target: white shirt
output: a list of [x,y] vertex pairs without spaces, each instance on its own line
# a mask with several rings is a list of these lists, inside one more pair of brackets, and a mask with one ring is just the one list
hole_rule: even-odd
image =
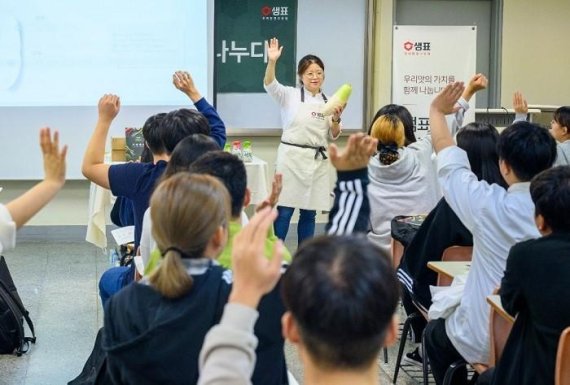
[[540,236],[534,222],[534,206],[529,193],[530,182],[513,184],[507,191],[495,184],[491,185],[484,181],[478,181],[476,176],[471,172],[467,153],[454,145],[441,151],[438,155],[438,176],[445,199],[456,214],[473,235],[473,257],[463,296],[460,304],[446,321],[447,334],[456,349],[469,363],[488,363],[489,353],[489,307],[486,302],[486,297],[492,294],[493,290],[499,286],[504,273],[509,249],[516,243]]
[[[274,81],[268,85],[264,85],[265,90],[271,97],[277,101],[281,108],[281,118],[283,130],[287,130],[292,123],[302,103],[301,100],[301,88],[295,87],[285,86],[278,82],[276,78]],[[304,103],[315,104],[325,104],[322,93],[318,93],[313,96],[312,93],[305,88],[304,91]]]
[[4,205],[0,204],[0,253],[6,250],[12,249],[15,247],[16,239],[16,224],[13,220],[9,211]]

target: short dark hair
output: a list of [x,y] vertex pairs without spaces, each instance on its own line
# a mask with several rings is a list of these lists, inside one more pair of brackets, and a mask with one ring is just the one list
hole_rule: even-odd
[[239,217],[242,211],[247,185],[247,177],[245,167],[243,161],[236,156],[224,151],[214,151],[206,154],[197,159],[190,167],[189,171],[193,173],[206,174],[219,178],[226,187],[229,192],[231,199],[231,214],[233,218]]
[[562,106],[557,109],[554,113],[553,118],[557,123],[564,127],[567,127],[570,131],[570,107],[568,106]]
[[192,163],[200,157],[208,152],[213,151],[220,150],[218,143],[212,138],[203,134],[193,134],[183,139],[177,144],[172,153],[169,161],[163,175],[163,178],[167,178],[181,171],[188,171]]
[[417,141],[414,132],[414,127],[413,118],[411,114],[407,108],[403,106],[394,104],[388,104],[379,109],[374,117],[371,122],[368,131],[368,135],[370,135],[372,127],[374,123],[380,116],[385,115],[394,115],[398,117],[402,122],[404,127],[405,139],[405,146],[406,146]]
[[161,123],[161,129],[160,131],[165,152],[170,155],[179,142],[186,137],[193,134],[200,134],[209,135],[211,130],[207,119],[199,111],[190,109],[183,108],[183,109],[174,110],[166,114]]
[[383,344],[399,299],[399,284],[390,261],[383,254],[379,248],[364,237],[348,236],[320,236],[304,243],[296,252],[292,263],[282,279],[282,293],[285,305],[298,325],[303,344],[321,367],[362,368],[374,360]]
[[[300,78],[311,64],[317,64],[324,71],[325,67],[323,61],[317,56],[312,54],[308,54],[299,60],[297,71],[297,74]],[[302,86],[302,81],[300,81],[300,82]]]
[[544,171],[535,176],[532,180],[530,186],[530,191],[531,197],[535,205],[535,215],[541,215],[553,232],[570,232],[570,166],[559,166]]
[[486,123],[472,122],[460,128],[457,133],[456,138],[457,146],[466,151],[472,171],[479,180],[484,180],[490,184],[494,183],[506,188],[507,185],[501,174],[498,161],[497,144],[499,140],[499,134],[497,130],[493,125]]
[[148,148],[152,154],[161,154],[165,152],[164,145],[162,141],[161,130],[161,123],[167,113],[158,113],[148,118],[145,122],[142,130],[144,139]]
[[535,124],[524,121],[520,121],[512,124],[502,131],[499,138],[498,147],[499,158],[507,163],[511,168],[520,181],[529,181],[540,172],[551,167],[555,160],[557,153],[555,141],[548,131],[548,130]]

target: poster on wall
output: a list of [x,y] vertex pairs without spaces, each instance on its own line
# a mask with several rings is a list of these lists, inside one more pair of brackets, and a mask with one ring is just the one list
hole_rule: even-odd
[[214,57],[215,63],[215,93],[264,93],[262,79],[267,63],[267,55],[265,41],[273,37],[278,37],[280,45],[285,47],[279,60],[276,76],[286,84],[294,84],[296,71],[295,63],[297,20],[297,0],[216,0],[215,7]]
[[[392,102],[404,106],[412,113],[414,124],[414,129],[417,139],[426,136],[429,131],[429,107],[432,100],[447,84],[457,81],[464,81],[466,84],[476,71],[476,37],[477,31],[475,26],[394,26],[393,43]],[[469,102],[471,107],[465,115],[464,124],[474,121],[475,113],[475,95]]]

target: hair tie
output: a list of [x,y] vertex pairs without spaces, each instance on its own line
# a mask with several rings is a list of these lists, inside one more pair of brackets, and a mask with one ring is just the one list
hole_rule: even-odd
[[163,256],[164,257],[168,251],[174,251],[178,253],[183,258],[191,258],[191,256],[184,252],[180,249],[178,247],[172,246],[165,249],[161,252],[161,256]]
[[387,144],[379,143],[378,145],[379,153],[379,157],[380,161],[384,164],[389,165],[393,163],[399,159],[399,155],[398,148],[394,143]]

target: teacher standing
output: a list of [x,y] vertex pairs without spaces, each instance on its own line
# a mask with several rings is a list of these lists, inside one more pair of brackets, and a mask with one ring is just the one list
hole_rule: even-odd
[[273,38],[268,42],[267,51],[268,62],[264,79],[265,90],[280,104],[283,132],[278,150],[276,171],[283,174],[283,189],[278,202],[278,216],[274,225],[276,235],[283,241],[286,237],[295,207],[300,209],[298,228],[298,244],[314,235],[316,210],[330,210],[330,186],[328,164],[326,152],[328,145],[328,137],[334,140],[341,134],[340,118],[342,107],[335,109],[333,116],[324,116],[322,111],[327,99],[321,88],[324,80],[324,65],[321,59],[313,55],[307,55],[298,62],[299,87],[284,86],[278,82],[275,76],[275,67],[283,48],[279,46],[278,39]]

